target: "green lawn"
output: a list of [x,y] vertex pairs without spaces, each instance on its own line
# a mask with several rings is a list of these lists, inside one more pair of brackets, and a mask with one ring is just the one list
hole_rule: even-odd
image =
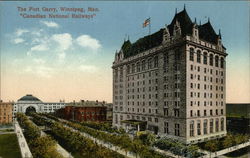
[[0,157],[7,158],[21,158],[21,155],[17,139],[16,134],[4,134],[0,135]]

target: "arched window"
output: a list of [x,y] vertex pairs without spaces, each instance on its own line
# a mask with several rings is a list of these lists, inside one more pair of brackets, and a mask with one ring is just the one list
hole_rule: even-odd
[[158,56],[155,56],[154,59],[154,67],[158,67]]
[[193,137],[194,135],[194,121],[190,121],[190,137]]
[[197,52],[197,62],[200,63],[201,63],[201,51],[199,49]]
[[213,66],[213,54],[210,54],[209,57],[209,62],[210,66]]
[[194,61],[194,49],[192,48],[190,48],[190,56],[189,57],[191,61]]
[[201,51],[199,49],[197,52],[197,62],[200,63],[201,63]]
[[135,71],[135,64],[132,64],[132,73],[136,72]]
[[217,56],[215,56],[215,66],[218,67],[219,67],[219,57]]
[[204,135],[208,133],[207,131],[207,127],[208,123],[207,125],[207,119],[205,119],[203,123],[203,131]]
[[224,68],[224,58],[222,56],[220,59],[220,67],[223,68]]
[[219,130],[219,119],[217,117],[215,124],[215,131],[218,132]]
[[203,64],[207,64],[207,52],[204,52],[203,59]]
[[152,67],[152,62],[151,58],[149,59],[148,60],[148,69],[151,69]]
[[210,133],[213,133],[213,129],[214,127],[213,123],[213,119],[210,119],[210,124],[209,122],[210,129]]
[[224,131],[224,118],[221,118],[221,131]]
[[130,72],[130,65],[127,65],[127,74],[131,73]]
[[143,60],[142,63],[142,71],[146,70],[145,69],[145,60]]
[[140,63],[139,61],[136,65],[137,72],[140,72]]

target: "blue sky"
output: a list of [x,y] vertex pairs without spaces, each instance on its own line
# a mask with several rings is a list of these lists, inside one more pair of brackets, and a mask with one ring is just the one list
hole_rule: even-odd
[[[62,1],[54,2],[2,2],[1,0],[0,5],[1,61],[1,98],[5,100],[16,100],[27,93],[31,93],[45,100],[52,101],[63,99],[70,101],[74,99],[104,100],[108,101],[112,101],[112,72],[111,68],[114,57],[115,50],[119,50],[127,34],[132,42],[148,34],[148,28],[142,28],[142,23],[146,18],[151,17],[151,32],[153,33],[171,22],[177,8],[178,12],[182,10],[185,3],[188,14],[194,22],[195,16],[198,22],[205,23],[209,17],[212,24],[216,32],[221,29],[223,43],[226,48],[229,55],[227,58],[227,102],[250,102],[249,66],[249,2],[245,1],[236,2],[230,1],[215,2],[213,1],[202,2],[190,1],[186,2],[164,1],[157,2],[151,1],[131,1],[127,2],[123,1],[73,2]],[[22,18],[17,9],[18,6],[26,8],[31,7],[47,8],[74,7],[85,8],[92,7],[100,9],[93,19],[47,19]],[[48,14],[44,12],[27,12],[27,14]],[[85,14],[93,14],[91,13],[85,12]]]

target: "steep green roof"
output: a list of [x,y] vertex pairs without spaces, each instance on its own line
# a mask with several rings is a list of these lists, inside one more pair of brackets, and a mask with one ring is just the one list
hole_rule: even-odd
[[163,30],[165,29],[160,29],[159,31],[154,33],[154,34],[149,35],[142,38],[141,38],[134,43],[131,44],[129,40],[125,41],[122,46],[121,48],[124,54],[124,56],[125,58],[136,55],[141,52],[152,48],[157,46],[161,44],[163,39]]

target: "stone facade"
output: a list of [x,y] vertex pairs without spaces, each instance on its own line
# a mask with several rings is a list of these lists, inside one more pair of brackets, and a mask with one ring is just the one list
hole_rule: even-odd
[[227,56],[225,49],[221,42],[221,36],[219,32],[218,36],[213,29],[209,21],[201,26],[191,21],[185,9],[176,14],[170,25],[153,34],[143,38],[132,44],[128,41],[125,41],[120,51],[116,53],[113,65],[113,126],[122,127],[126,129],[129,125],[122,122],[125,120],[139,120],[147,123],[147,129],[159,135],[177,139],[186,143],[194,143],[226,135],[225,100],[225,93],[226,89],[225,85],[226,77],[225,57]]
[[22,113],[26,113],[28,109],[38,113],[50,113],[54,112],[59,109],[60,109],[66,106],[65,102],[62,101],[58,102],[43,102],[39,99],[29,94],[27,94],[27,95],[21,98],[16,102],[14,104],[14,108],[13,110],[14,114],[18,112]]

